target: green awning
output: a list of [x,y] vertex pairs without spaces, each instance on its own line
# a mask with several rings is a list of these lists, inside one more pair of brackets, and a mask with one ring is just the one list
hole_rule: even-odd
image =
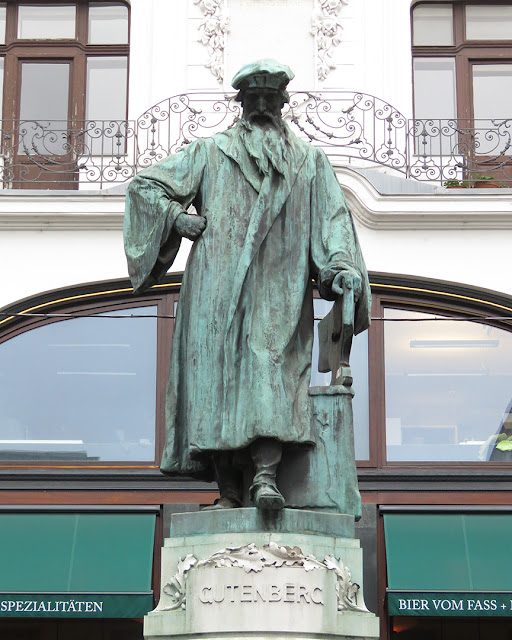
[[152,608],[151,580],[156,515],[151,513],[0,513],[0,616],[12,615],[94,617],[142,617]]
[[510,569],[508,546],[512,536],[512,515],[506,514],[384,514],[388,583],[388,603],[390,615],[489,615],[512,616],[512,573]]

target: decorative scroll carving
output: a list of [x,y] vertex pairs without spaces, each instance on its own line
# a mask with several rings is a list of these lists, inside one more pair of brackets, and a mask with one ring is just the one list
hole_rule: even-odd
[[198,39],[207,49],[209,58],[204,66],[209,69],[219,82],[222,83],[224,78],[224,53],[229,23],[225,0],[194,0],[194,3],[199,5],[200,8],[205,15],[198,28],[200,34]]
[[174,577],[163,587],[163,592],[171,598],[172,603],[170,606],[164,607],[161,610],[165,611],[178,609],[180,608],[185,609],[186,601],[186,579],[189,571],[197,562],[197,560],[191,553],[178,561],[178,570]]
[[311,33],[316,36],[317,50],[317,72],[319,80],[325,80],[330,71],[335,68],[334,53],[335,49],[341,41],[342,24],[338,16],[339,11],[344,5],[348,4],[348,0],[317,0],[317,7],[313,16]]
[[274,541],[262,547],[258,547],[253,543],[238,547],[228,547],[199,562],[196,567],[212,566],[217,567],[242,567],[246,573],[261,571],[265,567],[302,566],[307,571],[326,567],[312,556],[305,556],[299,547],[278,546]]
[[192,568],[197,569],[204,567],[229,568],[237,567],[243,569],[246,573],[262,571],[266,567],[301,567],[307,572],[321,569],[335,572],[336,576],[337,610],[342,611],[351,611],[368,612],[367,607],[357,605],[357,599],[360,586],[351,580],[351,573],[341,560],[337,560],[333,555],[326,556],[323,562],[318,561],[313,555],[305,555],[298,546],[291,547],[272,543],[259,547],[252,543],[242,546],[225,548],[200,561],[190,554],[179,560],[177,573],[163,588],[163,592],[172,599],[172,605],[156,608],[161,611],[185,609],[186,603],[186,585],[188,573]]
[[342,560],[338,561],[331,555],[325,557],[324,564],[327,569],[334,571],[337,577],[336,588],[338,603],[337,609],[340,611],[346,610],[366,612],[366,607],[357,606],[357,597],[360,587],[357,583],[352,582],[350,569],[342,564]]

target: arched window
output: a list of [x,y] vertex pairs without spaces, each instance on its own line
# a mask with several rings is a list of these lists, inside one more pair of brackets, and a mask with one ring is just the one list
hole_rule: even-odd
[[0,460],[57,460],[89,462],[155,462],[156,340],[157,336],[156,305],[132,307],[100,314],[52,322],[23,333],[0,345],[0,360],[2,364],[2,383],[0,387]]
[[[134,297],[128,280],[92,284],[43,294],[0,311],[0,465],[101,467],[157,468],[165,436],[164,411],[170,350],[181,277],[174,273],[144,295]],[[356,396],[353,403],[356,457],[359,467],[502,465],[512,462],[512,366],[512,297],[453,283],[385,274],[370,274],[373,294],[372,327],[354,340],[351,361]],[[329,375],[317,372],[318,352],[315,342],[312,359],[312,386],[329,385]],[[314,308],[316,321],[327,313],[331,304],[315,297]]]
[[374,306],[370,342],[370,410],[381,446],[376,448],[375,466],[420,465],[502,464],[512,461],[509,451],[512,447],[512,426],[510,414],[512,398],[512,301],[509,297],[454,283],[380,274],[373,276]]
[[512,334],[495,326],[457,318],[389,307],[384,309],[386,432],[386,453],[388,462],[468,462],[512,460],[507,448],[512,449],[512,425],[510,417],[512,394]]
[[[172,305],[173,293],[162,295],[155,292],[135,299],[126,283],[107,283],[112,286],[100,285],[50,293],[38,299],[23,302],[6,311],[0,318],[0,464],[11,463],[34,465],[51,463],[92,467],[108,465],[155,467],[159,461],[163,412],[156,413],[162,404],[173,319]],[[29,316],[9,314],[25,311]]]

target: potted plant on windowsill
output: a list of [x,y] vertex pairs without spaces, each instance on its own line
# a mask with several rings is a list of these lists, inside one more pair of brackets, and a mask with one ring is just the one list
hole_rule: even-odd
[[500,188],[501,184],[491,175],[483,175],[475,174],[473,178],[473,188]]
[[462,181],[458,179],[449,179],[451,180],[446,180],[443,184],[444,187],[448,189],[454,189],[469,188],[470,184],[466,181]]

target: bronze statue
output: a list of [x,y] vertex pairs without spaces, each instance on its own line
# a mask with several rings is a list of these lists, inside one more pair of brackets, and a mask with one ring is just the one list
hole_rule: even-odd
[[[242,469],[252,464],[254,471],[250,491],[252,502],[261,509],[278,510],[285,504],[275,478],[284,448],[294,445],[314,446],[308,392],[313,334],[312,276],[316,279],[321,296],[332,301],[343,288],[353,290],[355,302],[354,321],[355,334],[369,327],[369,284],[354,226],[340,185],[323,151],[297,138],[281,118],[282,106],[288,101],[287,84],[294,76],[288,67],[269,59],[243,66],[232,80],[243,108],[242,118],[230,129],[206,139],[200,139],[137,175],[128,188],[125,223],[125,244],[129,270],[135,292],[142,291],[162,278],[175,258],[182,236],[194,241],[183,280],[173,342],[166,406],[167,439],[161,466],[162,472],[217,480],[221,496],[215,508],[242,506]],[[199,215],[186,213],[193,203]]]

